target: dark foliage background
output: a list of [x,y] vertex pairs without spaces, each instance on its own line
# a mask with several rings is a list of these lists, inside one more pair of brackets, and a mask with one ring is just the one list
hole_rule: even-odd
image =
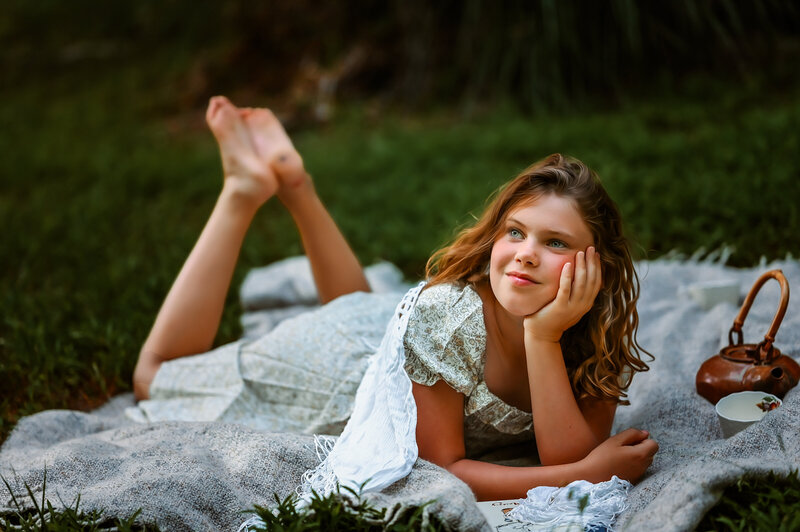
[[735,84],[766,75],[775,85],[794,84],[800,52],[800,6],[790,0],[678,0],[663,2],[624,0],[525,1],[451,0],[343,0],[328,3],[311,0],[196,2],[181,0],[118,2],[39,0],[6,0],[0,30],[5,74],[3,85],[50,76],[64,70],[139,57],[172,55],[167,65],[185,72],[187,83],[175,104],[189,107],[204,104],[209,87],[224,92],[246,88],[259,94],[284,95],[314,71],[334,75],[338,93],[348,99],[383,98],[413,106],[436,104],[478,105],[500,98],[511,98],[527,111],[570,109],[594,102],[607,103],[637,93],[669,89],[687,75],[700,73]]

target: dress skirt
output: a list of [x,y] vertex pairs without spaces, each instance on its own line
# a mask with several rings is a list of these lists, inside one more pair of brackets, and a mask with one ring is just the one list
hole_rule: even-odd
[[375,352],[402,293],[355,293],[343,296],[323,306],[283,321],[270,331],[257,339],[243,339],[202,354],[188,356],[165,362],[160,368],[151,385],[150,398],[127,410],[128,416],[138,421],[217,421],[239,423],[258,430],[312,434],[340,434],[351,412],[356,391],[367,368],[369,356]]

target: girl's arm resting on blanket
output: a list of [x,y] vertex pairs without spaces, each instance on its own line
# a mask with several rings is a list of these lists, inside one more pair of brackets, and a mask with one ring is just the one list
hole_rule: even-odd
[[454,390],[442,380],[431,386],[424,386],[412,382],[413,391],[418,411],[416,432],[420,458],[430,461],[447,469],[469,485],[479,500],[518,498],[525,497],[528,490],[537,486],[562,486],[579,479],[597,482],[608,480],[614,475],[633,482],[640,477],[651,463],[658,446],[653,440],[649,440],[647,431],[629,429],[604,441],[583,459],[570,463],[556,465],[532,467],[510,467],[466,459],[463,429],[464,395]]
[[594,483],[607,481],[614,475],[626,480],[635,481],[641,476],[650,464],[658,446],[653,440],[647,439],[648,433],[635,429],[628,429],[605,441],[585,458],[577,462],[549,466],[517,467],[506,466],[466,459],[460,459],[444,467],[468,484],[479,500],[492,500],[516,498],[524,498],[528,490],[537,486],[564,486],[575,480],[586,480]]

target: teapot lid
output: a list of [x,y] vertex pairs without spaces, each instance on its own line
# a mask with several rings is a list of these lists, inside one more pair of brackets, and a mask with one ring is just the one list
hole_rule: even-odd
[[719,355],[728,360],[735,362],[754,364],[766,364],[782,355],[780,350],[773,345],[769,345],[763,341],[758,344],[746,344],[730,345],[720,350]]

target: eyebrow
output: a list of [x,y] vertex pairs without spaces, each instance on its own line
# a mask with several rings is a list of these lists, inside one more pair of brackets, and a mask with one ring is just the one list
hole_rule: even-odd
[[[560,231],[552,229],[547,229],[543,232],[550,236],[554,236],[569,240],[577,237],[571,233]],[[526,229],[528,229],[526,225],[517,219],[510,216],[506,221],[507,224],[519,225]]]

